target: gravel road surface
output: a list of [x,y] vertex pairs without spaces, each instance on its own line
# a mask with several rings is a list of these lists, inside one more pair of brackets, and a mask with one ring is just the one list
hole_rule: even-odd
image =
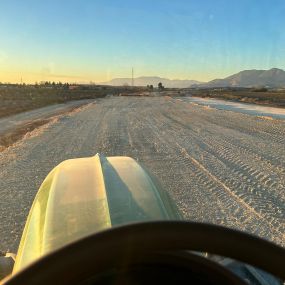
[[34,197],[42,181],[51,169],[61,161],[71,158],[89,156],[99,153],[109,156],[123,155],[130,156],[145,164],[158,178],[175,201],[186,219],[212,223],[240,229],[264,237],[285,247],[285,121],[269,119],[228,111],[218,110],[167,97],[142,98],[136,97],[113,97],[98,100],[79,111],[63,116],[32,134],[22,141],[0,153],[0,250],[16,251],[25,220]]

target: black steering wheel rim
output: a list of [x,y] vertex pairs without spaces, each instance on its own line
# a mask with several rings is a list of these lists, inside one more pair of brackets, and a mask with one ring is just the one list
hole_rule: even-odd
[[[48,284],[54,282],[53,276],[56,276],[69,268],[76,268],[79,262],[83,263],[91,258],[97,269],[103,268],[107,268],[109,262],[113,260],[117,256],[142,254],[148,251],[178,251],[183,250],[204,251],[222,256],[226,256],[252,265],[260,268],[284,280],[285,280],[285,272],[284,268],[285,260],[285,250],[281,247],[262,239],[239,231],[219,226],[185,221],[160,221],[156,222],[151,222],[132,224],[112,228],[87,237],[66,246],[40,259],[15,275],[11,278],[6,280],[4,284],[10,285],[27,284]],[[68,272],[71,279],[73,274],[82,274],[82,278],[85,273],[83,272]],[[67,277],[65,284],[69,284],[68,275]],[[62,259],[66,262],[57,262]]]

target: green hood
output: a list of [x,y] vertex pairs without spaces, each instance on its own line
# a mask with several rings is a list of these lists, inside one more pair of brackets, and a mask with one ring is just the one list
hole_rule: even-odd
[[86,236],[111,227],[117,225],[140,221],[174,219],[179,219],[179,214],[167,195],[159,187],[145,170],[134,159],[127,157],[110,157],[106,158],[97,154],[93,157],[67,160],[61,163],[50,172],[39,189],[29,214],[20,244],[13,272],[14,273],[44,255],[67,244]]

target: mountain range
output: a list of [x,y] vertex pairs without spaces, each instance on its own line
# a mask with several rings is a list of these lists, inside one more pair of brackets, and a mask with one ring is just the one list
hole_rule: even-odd
[[[168,79],[155,76],[152,77],[148,76],[144,76],[140,77],[134,78],[134,85],[137,86],[143,86],[152,85],[156,87],[160,81],[165,87],[172,88],[186,88],[195,84],[199,84],[203,83],[195,80],[178,80],[180,79],[174,80]],[[99,84],[108,85],[119,86],[128,85],[132,85],[132,79],[130,78],[116,78],[106,82],[101,83]]]
[[[146,76],[134,78],[134,86],[144,86],[151,85],[156,86],[160,81],[165,87],[172,88],[176,88],[199,87],[263,87],[267,87],[278,88],[285,87],[285,71],[281,69],[275,68],[267,70],[245,70],[232,75],[227,77],[223,79],[217,79],[207,82],[201,82],[194,80],[181,80],[177,79],[173,80],[165,78],[157,77],[146,77]],[[100,84],[118,86],[127,85],[131,85],[133,79],[129,78],[116,78],[106,82]]]
[[223,79],[217,79],[207,82],[199,86],[208,87],[263,87],[261,86],[267,87],[271,87],[276,88],[281,87],[285,87],[285,71],[281,69],[274,68],[267,70],[245,70],[230,76]]

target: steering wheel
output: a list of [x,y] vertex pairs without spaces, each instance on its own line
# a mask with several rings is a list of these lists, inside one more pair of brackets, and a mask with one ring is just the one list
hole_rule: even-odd
[[126,225],[112,228],[87,237],[66,246],[40,259],[21,271],[4,281],[4,285],[65,284],[142,284],[148,283],[152,284],[156,283],[172,284],[186,282],[196,284],[247,284],[224,267],[191,251],[207,252],[235,259],[258,267],[284,280],[285,276],[285,250],[280,247],[269,242],[247,234],[234,230],[218,226],[182,221],[159,221]]

